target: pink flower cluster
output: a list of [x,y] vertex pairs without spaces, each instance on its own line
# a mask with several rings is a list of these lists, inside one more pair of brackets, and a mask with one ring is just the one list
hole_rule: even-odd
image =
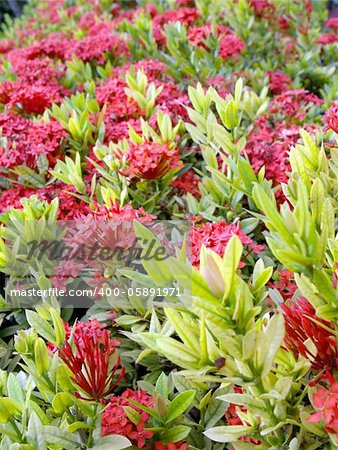
[[[131,440],[131,442],[139,448],[145,448],[146,440],[153,438],[153,432],[146,429],[150,416],[148,413],[135,406],[127,400],[132,400],[149,408],[153,408],[153,398],[139,388],[136,392],[130,389],[125,390],[120,397],[111,396],[108,404],[104,411],[102,418],[102,432],[103,436],[110,434],[116,434],[125,436]],[[136,424],[130,420],[124,408],[125,406],[133,409],[139,413],[139,422]]]
[[[206,222],[200,224],[196,223],[191,230],[190,235],[189,243],[191,246],[191,260],[193,265],[198,267],[200,262],[200,252],[202,245],[210,249],[221,256],[223,256],[225,248],[231,237],[235,235],[238,236],[242,243],[244,245],[249,249],[248,253],[253,252],[257,254],[263,250],[264,246],[255,244],[254,241],[241,230],[240,223],[234,224],[229,224],[223,219],[219,222]],[[241,266],[245,265],[242,261]]]

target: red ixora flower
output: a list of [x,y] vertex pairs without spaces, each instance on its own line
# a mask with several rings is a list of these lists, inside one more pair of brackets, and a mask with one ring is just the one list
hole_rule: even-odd
[[85,214],[79,215],[79,218],[84,219],[92,219],[100,221],[114,221],[118,222],[123,221],[131,221],[136,220],[142,223],[148,223],[152,220],[156,218],[156,216],[149,214],[141,207],[137,209],[134,209],[131,204],[127,204],[122,207],[116,199],[115,202],[111,202],[110,206],[94,204],[96,209],[93,212],[89,207],[85,212]]
[[86,400],[103,401],[105,396],[111,392],[125,375],[125,368],[120,366],[120,358],[116,353],[116,347],[120,341],[110,340],[110,331],[99,328],[93,328],[89,334],[84,326],[83,328],[78,328],[78,332],[74,334],[72,338],[75,348],[74,350],[68,340],[59,350],[59,355],[72,372],[74,376],[70,379],[88,396],[84,397],[79,393],[75,393],[78,397]]
[[337,101],[332,103],[332,105],[327,111],[325,115],[325,121],[326,123],[325,130],[329,130],[330,129],[334,131],[338,134],[338,103]]
[[238,37],[234,35],[230,34],[227,34],[226,36],[222,38],[219,44],[219,56],[223,59],[227,59],[231,57],[236,56],[243,51],[246,47],[245,43]]
[[250,4],[254,11],[254,13],[256,17],[260,17],[266,19],[273,18],[276,9],[274,5],[268,1],[266,0],[250,0]]
[[63,100],[58,89],[51,85],[49,86],[40,85],[36,84],[30,85],[19,82],[4,82],[0,87],[0,102],[7,105],[7,107],[10,111],[18,109],[19,111],[23,111],[29,114],[42,114],[46,108],[48,108],[54,103],[59,103]]
[[[309,359],[314,369],[320,370],[326,367],[331,369],[337,367],[338,357],[338,351],[336,338],[333,334],[334,329],[332,324],[317,317],[313,306],[304,297],[300,297],[295,301],[290,302],[289,306],[285,303],[281,305],[285,321],[286,332],[285,341],[285,346],[293,352],[296,356],[300,354]],[[310,340],[317,350],[315,351],[306,344]],[[332,333],[328,330],[332,329]]]
[[[192,264],[196,267],[198,267],[200,262],[200,252],[202,244],[206,247],[209,248],[221,256],[223,256],[226,246],[232,236],[237,235],[241,241],[243,245],[245,245],[249,248],[249,252],[259,253],[264,247],[263,245],[256,245],[253,240],[242,231],[240,227],[240,223],[234,224],[229,224],[223,219],[219,222],[210,222],[194,225],[190,233],[191,245],[191,258]],[[240,263],[240,267],[243,267],[244,263]]]
[[330,388],[326,389],[322,386],[318,386],[316,391],[313,395],[312,402],[316,412],[310,416],[307,420],[312,423],[317,423],[321,422],[324,424],[326,432],[337,435],[336,436],[338,439],[338,381],[335,381],[333,376],[330,373],[327,377],[331,382]]
[[317,44],[328,45],[333,44],[338,42],[338,36],[337,34],[329,33],[327,34],[323,34],[316,42]]
[[119,36],[104,31],[94,36],[87,36],[80,40],[74,42],[74,46],[69,49],[68,59],[72,59],[73,55],[86,62],[95,60],[100,63],[105,62],[104,53],[111,52],[116,56],[128,56],[129,52],[127,45]]
[[[139,388],[136,392],[130,389],[125,390],[121,396],[119,397],[114,396],[110,397],[108,405],[105,409],[102,416],[102,435],[116,434],[124,436],[131,440],[131,442],[139,448],[143,448],[146,443],[146,439],[150,439],[153,437],[153,433],[145,428],[150,416],[147,412],[143,411],[139,408],[128,401],[129,400],[133,400],[149,408],[153,408],[153,398],[144,391]],[[124,409],[126,406],[131,408],[138,412],[140,416],[139,423],[135,424],[130,420]]]
[[275,95],[279,95],[286,91],[288,91],[292,82],[291,78],[282,72],[280,71],[273,72],[269,71],[267,72],[269,79],[269,87],[271,91],[271,93]]
[[199,198],[200,198],[201,193],[200,195],[199,188],[200,178],[197,176],[193,170],[189,170],[182,175],[171,183],[172,187],[173,187],[178,190],[179,194],[185,194],[189,193],[193,195],[194,197]]
[[179,158],[179,150],[175,148],[171,149],[169,148],[168,144],[159,144],[150,142],[139,144],[132,144],[126,153],[125,158],[129,165],[128,169],[124,170],[123,174],[131,177],[142,178],[148,180],[154,180],[162,177],[168,173],[171,169],[180,167]]
[[[73,325],[75,326],[70,326],[67,321],[63,321],[65,332],[66,340],[70,339],[72,335],[77,335],[80,343],[84,345],[82,341],[84,335],[89,336],[95,334],[99,341],[102,339],[102,343],[104,343],[104,339],[106,324],[100,322],[96,319],[92,319],[86,322],[78,321]],[[48,348],[50,352],[55,353],[59,348],[49,341]],[[120,342],[115,341],[117,346]]]
[[287,120],[295,119],[303,122],[307,114],[314,105],[319,105],[323,102],[319,97],[312,93],[304,89],[299,89],[297,90],[291,90],[285,91],[281,94],[275,97],[271,103],[270,110],[271,114],[272,113],[281,115]]
[[284,300],[284,301],[292,298],[296,291],[297,291],[298,287],[295,282],[293,272],[286,269],[278,271],[278,280],[269,282],[268,284],[271,288],[276,289],[280,293]]
[[337,17],[333,17],[329,19],[328,19],[325,25],[328,28],[335,29],[333,30],[338,30],[338,19]]

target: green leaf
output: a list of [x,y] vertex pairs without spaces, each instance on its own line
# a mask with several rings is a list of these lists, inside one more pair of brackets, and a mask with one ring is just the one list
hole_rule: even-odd
[[27,320],[30,326],[35,329],[38,333],[39,334],[47,340],[54,343],[56,342],[56,339],[55,332],[52,327],[47,320],[43,319],[40,315],[33,311],[27,310],[26,313]]
[[13,442],[17,442],[20,438],[21,440],[21,432],[19,435],[15,432],[13,427],[5,425],[4,424],[0,422],[0,432],[3,436],[7,436]]
[[273,316],[264,332],[264,336],[259,342],[257,357],[258,356],[259,365],[262,369],[261,375],[263,376],[267,374],[271,369],[273,365],[276,354],[278,350],[281,346],[283,342],[285,334],[284,318],[282,314],[278,313]]
[[223,274],[225,285],[224,299],[227,299],[233,287],[234,280],[238,266],[240,262],[241,256],[242,256],[243,246],[239,238],[235,234],[229,241],[226,247],[224,254],[223,259],[225,263],[224,272]]
[[252,192],[253,184],[257,182],[257,178],[249,162],[244,159],[245,158],[240,158],[237,164],[239,174],[248,192]]
[[[210,399],[210,400],[205,416],[205,428],[208,429],[215,426],[215,425],[218,421],[224,417],[224,415],[228,408],[228,403],[220,400],[214,396]],[[217,392],[213,395],[217,395],[218,390]]]
[[91,450],[120,450],[128,448],[130,448],[132,444],[131,443],[126,437],[118,435],[110,435],[98,440],[93,447],[90,447]]
[[233,444],[233,448],[234,446],[235,450],[263,450],[263,447],[257,445],[249,442],[238,441],[234,443]]
[[[152,279],[154,283],[161,287],[166,286],[172,281],[173,277],[169,268],[168,263],[169,258],[165,259],[161,261],[155,258],[155,254],[163,249],[163,245],[160,244],[153,233],[144,226],[135,220],[134,221],[134,225],[135,233],[137,237],[141,238],[141,242],[143,246],[142,259],[142,264],[148,274]],[[163,258],[163,255],[161,251],[161,258]],[[147,259],[144,258],[147,254]]]
[[56,345],[58,346],[64,343],[65,341],[65,328],[62,320],[59,313],[53,308],[50,308],[50,312],[53,322],[53,326],[55,331],[56,339]]
[[197,337],[192,333],[191,326],[188,325],[184,315],[179,312],[173,308],[164,308],[165,315],[166,315],[170,323],[174,327],[175,331],[178,336],[189,349],[195,352],[199,352],[200,351],[199,347],[199,343]]
[[230,100],[227,105],[223,114],[222,113],[223,118],[221,116],[223,123],[228,130],[230,130],[234,128],[239,124],[239,120],[238,109],[236,104],[234,100]]
[[[196,368],[198,367],[200,355],[197,353],[192,351],[182,343],[173,338],[169,338],[159,335],[156,339],[156,345],[159,349],[153,348],[157,351],[164,354],[167,358],[176,364],[183,368]],[[150,333],[140,335],[143,341],[148,345],[149,341],[151,338]]]
[[160,440],[165,444],[172,442],[174,443],[182,440],[186,438],[190,432],[191,428],[187,426],[181,425],[177,425],[179,426],[174,426],[160,434]]
[[52,406],[55,411],[57,414],[61,414],[68,408],[74,404],[74,400],[71,394],[64,392],[60,392],[55,395],[52,401]]
[[71,433],[73,433],[77,431],[77,430],[84,429],[89,429],[93,428],[92,425],[82,422],[78,421],[77,422],[73,422],[68,428],[68,431]]
[[30,416],[28,424],[28,428],[26,434],[29,444],[35,445],[37,450],[47,450],[47,446],[45,432],[44,427],[38,416],[33,412]]
[[266,215],[269,220],[267,223],[268,228],[277,231],[281,238],[291,246],[294,244],[292,237],[289,233],[284,221],[277,211],[276,203],[270,198],[264,190],[259,184],[255,184],[253,191],[253,197],[256,204]]
[[311,189],[310,196],[312,213],[316,223],[320,223],[321,216],[323,208],[324,200],[324,193],[325,195],[323,183],[318,177],[314,182]]
[[156,384],[155,391],[159,394],[164,398],[167,399],[168,397],[169,391],[169,387],[168,378],[163,371],[157,380]]
[[75,450],[81,448],[81,446],[78,440],[78,436],[75,435],[67,431],[55,426],[46,426],[44,427],[46,438],[47,443],[59,445],[63,448],[70,450]]
[[185,391],[187,392],[183,392],[175,397],[168,407],[168,412],[167,416],[166,423],[168,423],[175,419],[182,414],[191,406],[193,401],[196,394],[196,391]]
[[271,277],[271,276],[273,272],[273,267],[267,267],[260,272],[255,281],[254,286],[254,293],[258,292],[264,287]]
[[29,400],[28,404],[30,413],[34,412],[39,418],[43,425],[49,425],[49,420],[47,416],[41,408],[34,401],[30,400]]
[[38,376],[41,376],[47,373],[50,364],[49,360],[48,353],[45,343],[42,338],[38,338],[35,343],[34,348],[34,354],[36,367]]
[[20,177],[26,182],[32,186],[36,188],[40,188],[44,186],[46,183],[45,176],[41,174],[36,173],[35,171],[28,167],[24,166],[16,166],[12,171]]
[[132,408],[128,406],[124,406],[123,408],[129,419],[134,425],[136,425],[140,422],[141,418],[140,414],[133,408]]
[[3,397],[1,398],[0,399],[0,422],[5,423],[9,421],[11,417],[18,413],[22,410],[22,406],[16,401],[13,399]]
[[143,411],[147,412],[151,417],[157,418],[159,417],[158,412],[152,409],[145,406],[140,403],[133,400],[129,399],[126,398],[127,401],[135,406],[136,406]]
[[265,405],[264,401],[257,398],[255,398],[249,395],[243,394],[229,393],[231,394],[226,394],[218,397],[218,399],[224,401],[241,406],[242,406],[260,409],[264,410],[265,409]]
[[210,439],[216,442],[227,443],[231,443],[238,440],[240,437],[249,435],[253,427],[247,426],[222,426],[218,427],[212,428],[203,433]]
[[10,373],[8,377],[7,384],[7,390],[8,396],[16,401],[22,406],[24,406],[24,396],[22,388],[20,383],[13,373]]

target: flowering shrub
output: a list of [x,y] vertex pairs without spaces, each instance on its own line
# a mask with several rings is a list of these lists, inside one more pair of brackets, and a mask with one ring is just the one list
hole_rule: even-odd
[[3,450],[141,449],[168,450],[338,449],[338,228],[338,78],[337,71],[338,18],[329,18],[323,3],[309,0],[164,0],[113,2],[106,0],[30,0],[21,18],[3,24],[0,47],[0,267],[5,283],[1,294],[0,445]]

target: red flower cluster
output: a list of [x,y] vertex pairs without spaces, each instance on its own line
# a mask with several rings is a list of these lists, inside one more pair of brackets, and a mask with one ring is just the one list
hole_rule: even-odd
[[[155,82],[155,86],[162,86],[162,90],[156,100],[156,104],[160,111],[169,115],[173,123],[176,124],[180,119],[186,121],[188,120],[188,116],[186,108],[190,103],[188,96],[181,91],[175,84],[171,82],[161,83]],[[156,126],[157,119],[155,114],[149,121],[152,127]]]
[[286,120],[292,123],[296,121],[303,122],[307,114],[311,108],[315,105],[320,105],[323,101],[317,96],[304,89],[300,89],[298,90],[290,90],[286,91],[279,95],[275,96],[271,104],[270,111],[271,113],[280,115]]
[[313,423],[322,423],[329,434],[334,434],[338,440],[338,381],[335,381],[333,376],[330,375],[331,384],[327,390],[323,386],[318,386],[316,391],[313,395],[313,399],[312,401],[315,408],[317,411],[308,418],[308,422]]
[[138,209],[134,209],[131,204],[127,204],[122,207],[117,200],[113,203],[111,203],[110,207],[103,205],[97,205],[96,209],[93,211],[88,208],[88,212],[82,217],[88,219],[92,218],[96,220],[103,221],[110,221],[121,222],[121,220],[126,221],[130,221],[137,220],[142,223],[146,223],[149,222],[155,218],[155,216],[148,214],[142,207]]
[[60,152],[62,142],[66,134],[59,122],[52,120],[49,122],[35,122],[13,114],[0,114],[0,125],[2,128],[2,136],[7,138],[7,143],[0,145],[0,165],[11,168],[18,165],[25,165],[34,168],[36,165],[37,157],[42,154],[47,156],[50,165],[53,167],[57,159],[61,156]]
[[198,10],[195,8],[186,7],[175,10],[168,10],[161,14],[157,14],[153,19],[153,34],[155,39],[157,43],[160,47],[165,47],[166,39],[163,33],[165,25],[170,22],[179,22],[185,25],[191,25],[198,19],[199,15]]
[[337,17],[333,17],[329,19],[328,19],[325,25],[328,28],[335,29],[333,30],[338,30],[338,19]]
[[127,119],[129,117],[134,117],[141,113],[138,104],[133,100],[128,98],[125,92],[127,85],[125,80],[121,74],[116,73],[116,77],[110,78],[102,85],[97,88],[96,92],[96,96],[100,106],[107,105],[106,117],[114,122]]
[[204,26],[198,26],[190,27],[187,34],[187,38],[190,43],[191,44],[197,46],[203,47],[207,50],[209,49],[207,45],[206,45],[204,41],[212,34],[212,28],[209,24]]
[[0,195],[0,212],[4,212],[11,208],[22,209],[21,199],[30,197],[35,194],[40,201],[50,203],[56,196],[59,200],[58,220],[72,220],[79,216],[79,211],[83,211],[87,208],[87,204],[66,191],[74,191],[75,189],[62,183],[54,183],[42,188],[36,189],[29,188],[25,186],[20,185],[2,192]]
[[276,9],[274,5],[268,1],[266,0],[250,0],[250,4],[252,7],[254,11],[254,13],[256,17],[260,17],[266,19],[272,18],[274,15]]
[[329,34],[324,34],[317,40],[317,44],[327,45],[334,44],[338,42],[338,35],[336,34],[331,33]]
[[280,71],[273,72],[269,71],[268,73],[269,81],[269,86],[270,90],[273,95],[279,95],[289,90],[291,85],[292,81],[287,75]]
[[[308,125],[303,121],[308,112],[313,106],[321,103],[321,100],[316,96],[304,90],[288,90],[274,97],[271,103],[270,109],[268,113],[256,120],[254,130],[249,136],[245,150],[256,173],[265,165],[265,175],[267,179],[273,180],[273,184],[277,186],[287,181],[287,174],[290,170],[288,156],[291,146],[296,144],[300,137],[299,131],[302,127],[312,134],[316,129],[316,125]],[[276,195],[277,199],[284,199],[280,189]]]
[[0,43],[0,54],[5,54],[12,50],[14,46],[14,42],[12,40],[8,39],[2,39]]
[[[97,340],[104,343],[104,340],[106,324],[101,323],[96,319],[92,319],[86,322],[78,321],[72,326],[69,325],[68,322],[63,322],[65,330],[65,336],[67,341],[73,336],[77,336],[77,339],[80,345],[84,346],[83,335],[92,337],[95,333]],[[48,349],[54,354],[59,348],[49,341],[48,345]],[[115,341],[116,345],[118,346],[120,342]]]
[[70,49],[69,60],[74,55],[83,61],[95,61],[100,64],[105,63],[104,53],[111,52],[116,56],[128,56],[129,52],[125,41],[116,36],[115,36],[108,32],[104,31],[95,35],[90,35],[78,41],[74,41],[74,48]]
[[245,43],[238,37],[232,34],[229,34],[224,37],[221,40],[219,44],[219,56],[224,59],[227,59],[231,57],[235,57],[241,53],[246,47]]
[[13,53],[13,62],[18,60],[17,56],[18,52],[20,54],[24,57],[26,51],[27,59],[46,57],[53,59],[59,59],[63,61],[67,59],[66,57],[70,52],[70,50],[73,46],[73,41],[69,39],[66,35],[61,32],[56,32],[50,34],[46,37],[42,39],[28,47],[24,49],[15,49],[16,54]]
[[[314,369],[321,370],[326,367],[331,370],[338,367],[338,352],[337,341],[333,333],[334,328],[332,324],[317,317],[314,308],[305,298],[301,297],[294,301],[289,304],[291,305],[283,304],[281,306],[285,320],[286,333],[285,342],[286,347],[292,351],[296,357],[299,353],[310,360]],[[306,344],[310,339],[316,350],[315,352],[312,347]],[[332,329],[332,333],[328,330]]]
[[[106,105],[106,110],[104,116],[104,120],[106,128],[105,140],[107,143],[110,141],[116,142],[121,139],[129,137],[129,129],[131,125],[137,132],[141,132],[141,128],[139,118],[143,113],[137,103],[132,99],[127,97],[125,90],[127,86],[125,79],[126,74],[130,68],[130,65],[126,65],[119,68],[114,69],[112,76],[100,86],[97,87],[96,96],[100,106]],[[181,91],[165,73],[165,66],[160,62],[153,60],[146,61],[142,60],[134,65],[135,71],[139,70],[143,70],[148,79],[148,83],[154,83],[156,87],[162,86],[162,90],[156,99],[156,105],[159,110],[169,115],[175,125],[179,119],[187,120],[187,112],[185,106],[189,105],[189,100],[186,94]],[[150,125],[156,127],[156,115],[153,115],[149,121]]]
[[193,170],[189,170],[182,175],[171,183],[172,186],[177,190],[179,194],[185,194],[189,193],[193,195],[194,197],[198,198],[200,197],[199,186],[200,180],[197,176]]
[[[213,35],[213,29],[210,23],[205,25],[201,26],[190,27],[188,31],[187,38],[189,42],[193,45],[199,46],[209,50],[209,48],[204,41]],[[217,38],[221,38],[227,35],[233,35],[230,28],[226,27],[223,25],[218,25],[216,31]]]
[[32,59],[34,60],[24,59],[22,62],[16,69],[16,74],[19,79],[21,84],[35,84],[38,86],[42,86],[49,87],[52,91],[60,93],[61,95],[65,95],[68,93],[66,89],[60,86],[58,82],[65,72],[64,66],[55,62],[52,66],[51,61],[47,59]]
[[327,130],[330,129],[337,133],[338,135],[338,103],[337,101],[332,103],[332,105],[327,111],[325,115],[325,119],[326,125],[325,129]]
[[279,270],[278,273],[278,281],[276,282],[269,282],[269,286],[275,289],[280,293],[284,300],[286,300],[291,299],[297,290],[298,288],[294,280],[294,274],[290,271],[286,269],[284,270]]
[[72,380],[87,397],[83,397],[78,391],[77,396],[86,400],[104,401],[106,396],[116,387],[120,380],[124,377],[125,371],[124,367],[120,368],[120,358],[116,353],[116,346],[119,345],[119,341],[110,339],[110,332],[93,326],[88,333],[88,327],[79,327],[76,333],[70,339],[76,348],[74,350],[69,341],[59,348],[59,356],[65,363],[73,373]]
[[135,177],[147,180],[154,180],[162,177],[168,173],[172,169],[180,167],[179,158],[179,150],[175,148],[170,149],[168,144],[159,144],[152,142],[146,142],[148,143],[136,144],[131,144],[128,150],[124,156],[128,164],[128,169],[124,170],[123,174],[131,178]]
[[51,85],[47,86],[39,85],[35,84],[30,86],[19,82],[6,82],[0,85],[0,103],[7,105],[8,110],[12,110],[23,111],[28,114],[39,114],[43,113],[45,109],[50,107],[54,103],[59,103],[62,101],[62,97],[60,96],[59,89],[53,90]]
[[[114,396],[110,397],[108,405],[105,409],[102,416],[102,435],[117,434],[127,437],[131,442],[139,448],[145,448],[146,440],[153,438],[153,432],[146,429],[146,426],[150,416],[147,412],[143,411],[139,408],[128,401],[128,400],[132,400],[149,408],[153,408],[153,398],[139,388],[136,392],[130,389],[125,390],[121,396],[119,397]],[[128,417],[123,407],[130,407],[139,413],[140,419],[138,423],[134,424]]]
[[[223,218],[219,223],[211,222],[194,225],[190,233],[189,243],[191,244],[191,261],[194,266],[198,267],[200,263],[200,252],[202,245],[212,250],[221,256],[223,256],[226,246],[232,236],[237,235],[243,244],[248,247],[250,252],[252,251],[258,254],[265,246],[255,244],[253,240],[242,231],[240,227],[240,223],[234,224],[228,224]],[[242,267],[245,264],[241,263]]]

